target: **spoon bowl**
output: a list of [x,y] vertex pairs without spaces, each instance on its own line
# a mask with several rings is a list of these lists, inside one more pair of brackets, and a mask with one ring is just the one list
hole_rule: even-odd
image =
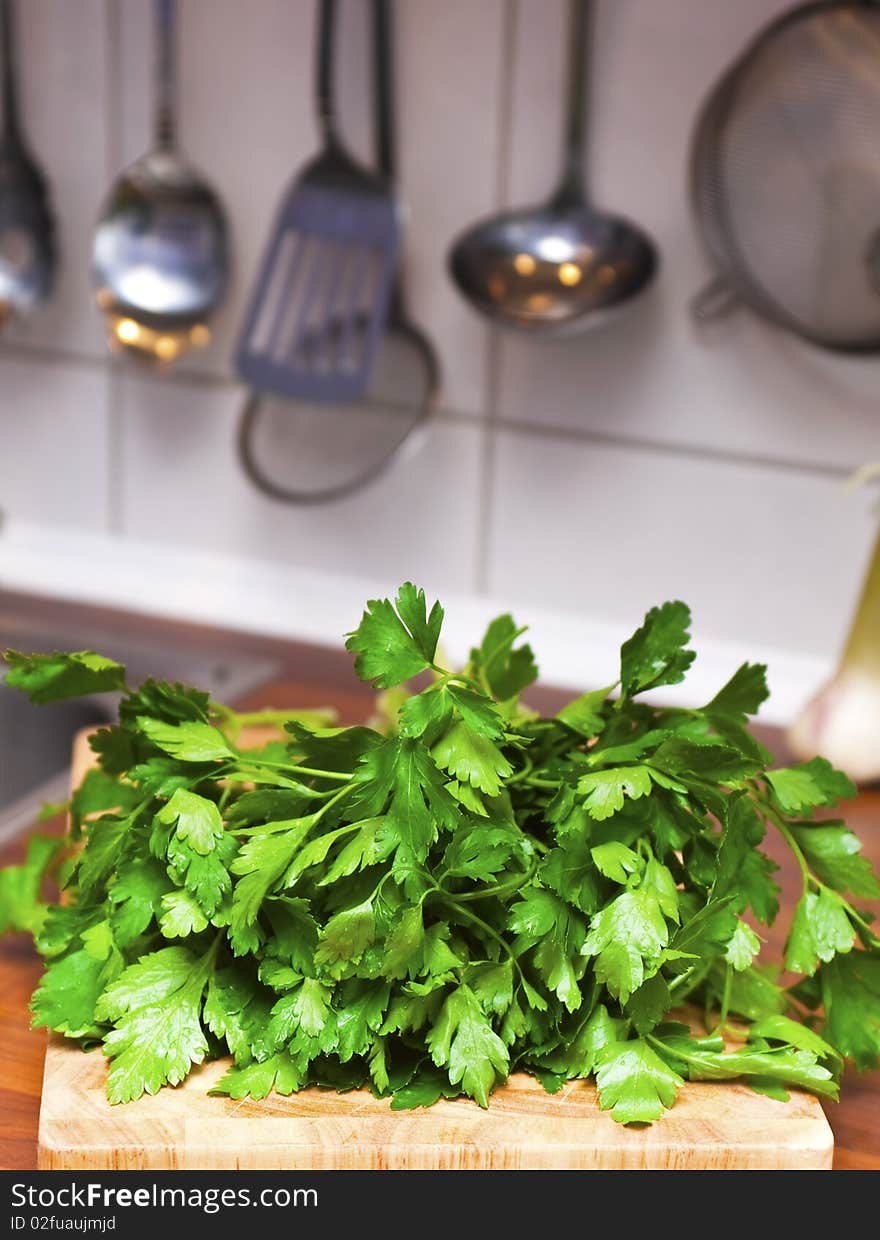
[[13,151],[0,146],[0,323],[9,316],[24,318],[50,294],[55,268],[54,224],[49,206],[46,182],[38,169],[21,149]]
[[207,321],[223,297],[228,280],[227,227],[222,207],[215,193],[176,149],[174,83],[174,0],[157,0],[158,64],[158,100],[155,147],[125,169],[109,194],[93,237],[92,274],[95,301],[105,318],[110,346],[150,363],[167,364],[189,349],[206,345],[211,338]]
[[572,334],[600,324],[614,308],[640,292],[651,281],[657,266],[657,251],[644,232],[622,217],[601,213],[586,205],[550,206],[511,212],[482,220],[459,239],[450,255],[450,271],[467,299],[484,314],[506,326],[536,334]]
[[650,284],[658,265],[657,249],[641,229],[623,217],[596,209],[588,199],[584,172],[586,139],[584,115],[587,91],[589,45],[595,0],[571,0],[564,162],[560,183],[549,201],[541,206],[502,213],[478,222],[454,243],[449,256],[449,270],[460,291],[475,309],[499,326],[550,336],[574,334],[597,326]]
[[111,192],[95,232],[92,265],[95,300],[105,316],[115,343],[137,354],[170,360],[185,348],[205,344],[211,335],[206,322],[224,294],[227,278],[227,230],[220,202],[207,184],[175,153],[157,148],[126,168]]

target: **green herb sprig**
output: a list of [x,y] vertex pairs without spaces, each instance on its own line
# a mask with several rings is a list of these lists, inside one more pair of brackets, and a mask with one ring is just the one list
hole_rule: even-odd
[[[815,816],[854,791],[849,780],[821,759],[780,770],[745,726],[767,695],[764,667],[745,663],[701,710],[648,705],[641,694],[682,680],[691,663],[688,608],[678,601],[654,609],[623,647],[615,683],[574,700],[553,718],[540,717],[519,700],[538,675],[533,654],[510,615],[496,618],[460,672],[437,662],[443,610],[407,582],[394,600],[372,600],[348,642],[359,676],[385,692],[383,724],[339,729],[320,716],[239,716],[195,689],[153,681],[129,688],[124,667],[95,654],[7,655],[9,682],[38,702],[100,691],[122,691],[118,722],[90,738],[97,762],[72,797],[68,839],[32,838],[25,863],[0,872],[0,930],[30,930],[48,965],[32,1002],[34,1023],[103,1050],[109,1060],[108,1097],[117,1104],[180,1082],[202,1060],[228,1054],[233,1061],[214,1091],[235,1098],[293,1092],[313,1083],[342,1090],[366,1086],[400,1110],[466,1094],[483,1106],[514,1069],[532,1074],[552,1093],[574,1078],[595,1078],[601,1105],[622,1123],[655,1121],[689,1080],[743,1079],[758,1091],[783,1099],[791,1086],[835,1098],[844,1059],[872,1068],[880,1055],[880,941],[853,900],[880,896],[880,884],[846,824]],[[775,865],[760,848],[767,830],[779,833],[796,859],[802,890],[787,937],[785,964],[798,980],[783,988],[778,970],[759,963],[760,933],[779,912]],[[252,722],[284,723],[283,738],[253,749],[241,742]],[[42,902],[43,880],[54,872],[65,892],[61,904]],[[411,694],[403,685],[419,675],[427,686]],[[703,1011],[702,1027],[680,1014]]]

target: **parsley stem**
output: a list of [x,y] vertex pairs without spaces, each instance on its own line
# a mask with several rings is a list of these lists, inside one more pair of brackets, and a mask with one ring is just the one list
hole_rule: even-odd
[[780,814],[763,798],[758,798],[759,805],[765,815],[777,828],[795,857],[801,872],[805,892],[811,884],[819,891],[832,891],[839,900],[850,918],[868,933],[874,943],[880,942],[874,933],[869,922],[837,891],[824,883],[813,874],[809,867],[803,852],[793,835],[789,826]]
[[534,769],[534,765],[527,756],[524,765],[521,769],[508,778],[507,782],[507,786],[520,782],[528,777]]
[[261,758],[250,761],[254,768],[265,767],[318,778],[348,782],[354,778],[353,773],[347,774],[339,772],[320,770],[289,763],[275,762]]
[[682,1050],[678,1046],[673,1050],[667,1046],[663,1041],[651,1033],[644,1035],[647,1042],[651,1043],[662,1052],[670,1054],[675,1058],[690,1064],[694,1064],[699,1067],[704,1066],[705,1060],[696,1056],[690,1055]]
[[803,853],[788,825],[766,802],[762,802],[762,809],[778,829],[796,860],[801,873],[804,889],[806,891],[813,878]]
[[691,965],[683,972],[672,979],[668,984],[669,992],[673,992],[681,986],[685,984],[696,968],[696,965]]
[[263,709],[251,712],[237,712],[224,704],[212,700],[209,704],[209,713],[220,721],[221,727],[233,742],[237,743],[241,731],[246,728],[256,726],[270,726],[282,729],[287,722],[297,721],[314,726],[325,726],[336,722],[337,714],[332,708],[320,708],[292,710]]
[[435,884],[433,887],[447,904],[454,908],[463,916],[474,924],[481,928],[484,933],[498,943],[510,960],[523,982],[526,982],[521,969],[510,947],[502,937],[486,922],[467,908],[460,905],[458,897],[454,897]]
[[[331,799],[311,814],[297,819],[281,820],[277,822],[262,824],[248,828],[230,829],[230,833],[236,836],[269,835],[279,834],[291,830],[293,825],[305,823],[310,820],[309,833],[321,819],[326,812],[348,791],[346,787],[335,792]],[[351,825],[350,829],[353,830],[362,824],[359,822]]]
[[683,987],[681,995],[677,995],[677,999],[681,1001],[695,990],[705,979],[711,967],[711,961],[708,965],[701,961],[692,965],[684,972],[672,979],[669,983],[669,992],[676,992],[679,988]]
[[432,663],[429,668],[440,678],[432,688],[438,687],[451,682],[458,683],[487,696],[491,699],[493,694],[482,686],[478,681],[462,672],[449,671],[441,668],[437,665]]
[[537,862],[534,862],[527,872],[515,875],[507,881],[494,886],[466,893],[456,893],[455,898],[457,902],[472,901],[500,896],[504,896],[512,894],[519,890],[532,879],[537,869]]
[[324,726],[334,724],[338,717],[336,711],[329,707],[297,710],[283,710],[267,709],[244,713],[235,713],[235,718],[239,728],[264,725],[277,725],[282,727],[285,723],[293,721]]
[[726,1025],[729,1012],[732,991],[733,971],[731,966],[728,962],[725,966],[725,980],[722,994],[721,1005],[719,1015],[713,1031],[709,1031],[707,1026],[707,1032],[715,1032],[722,1028]]

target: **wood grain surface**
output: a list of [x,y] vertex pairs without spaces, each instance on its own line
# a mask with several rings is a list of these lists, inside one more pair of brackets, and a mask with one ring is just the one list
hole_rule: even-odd
[[[0,1169],[34,1169],[37,1164],[37,1128],[46,1039],[44,1033],[29,1030],[27,1003],[42,967],[26,936],[10,936],[0,943]],[[834,1167],[844,1169],[880,1169],[880,1073],[856,1074],[850,1071],[844,1080],[840,1104],[823,1104],[835,1136]],[[353,686],[345,667],[328,664],[322,653],[316,662],[316,675],[307,664],[253,694],[241,706],[244,710],[282,704],[296,706],[337,705],[343,722],[353,722],[362,717],[371,699],[368,691]],[[880,791],[864,792],[846,808],[846,818],[859,833],[875,864],[880,862]],[[780,861],[783,897],[778,929],[769,931],[768,954],[779,954],[781,928],[790,913],[795,893],[796,874],[784,848],[771,839],[767,848]],[[564,1099],[580,1110],[589,1110],[589,1086],[579,1082],[574,1098]],[[0,852],[0,864],[10,864],[23,856],[25,840]],[[217,1099],[223,1107],[236,1108],[239,1119],[250,1121],[252,1102],[234,1103]],[[540,708],[554,709],[562,699],[549,689],[535,702]],[[76,1051],[82,1088],[86,1089],[88,1057]],[[509,1106],[515,1109],[524,1103],[516,1082],[510,1086]],[[761,736],[771,749],[779,749],[779,736],[766,731]],[[61,831],[64,823],[60,820],[40,826],[43,832]],[[750,1095],[753,1099],[776,1109],[788,1106]],[[472,1106],[473,1122],[486,1121],[487,1115]],[[689,1085],[687,1089],[712,1090],[713,1099],[719,1087]],[[130,1108],[112,1108],[113,1117]],[[627,1133],[612,1123],[614,1134]],[[191,1090],[199,1081],[205,1067],[193,1081]],[[166,1091],[165,1097],[175,1097],[179,1091]],[[644,1132],[659,1134],[659,1125]],[[329,1095],[320,1094],[322,1106]],[[674,1114],[682,1115],[679,1103]]]
[[833,1136],[816,1098],[797,1093],[785,1104],[756,1094],[742,1084],[685,1084],[673,1109],[653,1126],[623,1127],[599,1109],[594,1085],[577,1080],[552,1097],[532,1078],[519,1073],[492,1094],[488,1110],[464,1099],[441,1101],[427,1109],[392,1113],[387,1102],[361,1090],[341,1095],[312,1087],[288,1098],[272,1095],[261,1101],[209,1097],[207,1091],[225,1070],[228,1060],[216,1061],[197,1068],[182,1086],[122,1106],[110,1106],[105,1095],[106,1061],[99,1050],[85,1054],[54,1034],[48,1047],[40,1124],[39,1167],[46,1170],[319,1169],[533,1170],[538,1169],[830,1169]]

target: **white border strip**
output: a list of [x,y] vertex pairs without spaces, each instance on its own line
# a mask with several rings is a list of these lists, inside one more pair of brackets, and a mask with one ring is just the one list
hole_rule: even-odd
[[[343,634],[356,625],[366,599],[391,594],[400,583],[315,572],[274,562],[248,559],[95,533],[8,522],[0,535],[0,589],[107,606],[282,638],[340,647]],[[619,646],[641,619],[630,617],[618,624],[495,598],[443,594],[446,616],[442,648],[456,662],[464,662],[475,637],[498,611],[512,611],[519,623],[528,625],[544,681],[581,690],[607,683],[617,664]],[[707,701],[741,663],[747,660],[768,663],[772,696],[762,712],[762,721],[785,724],[832,671],[832,661],[754,644],[742,645],[712,638],[696,625],[693,634],[698,657],[684,685],[662,691],[663,700],[694,706]]]

